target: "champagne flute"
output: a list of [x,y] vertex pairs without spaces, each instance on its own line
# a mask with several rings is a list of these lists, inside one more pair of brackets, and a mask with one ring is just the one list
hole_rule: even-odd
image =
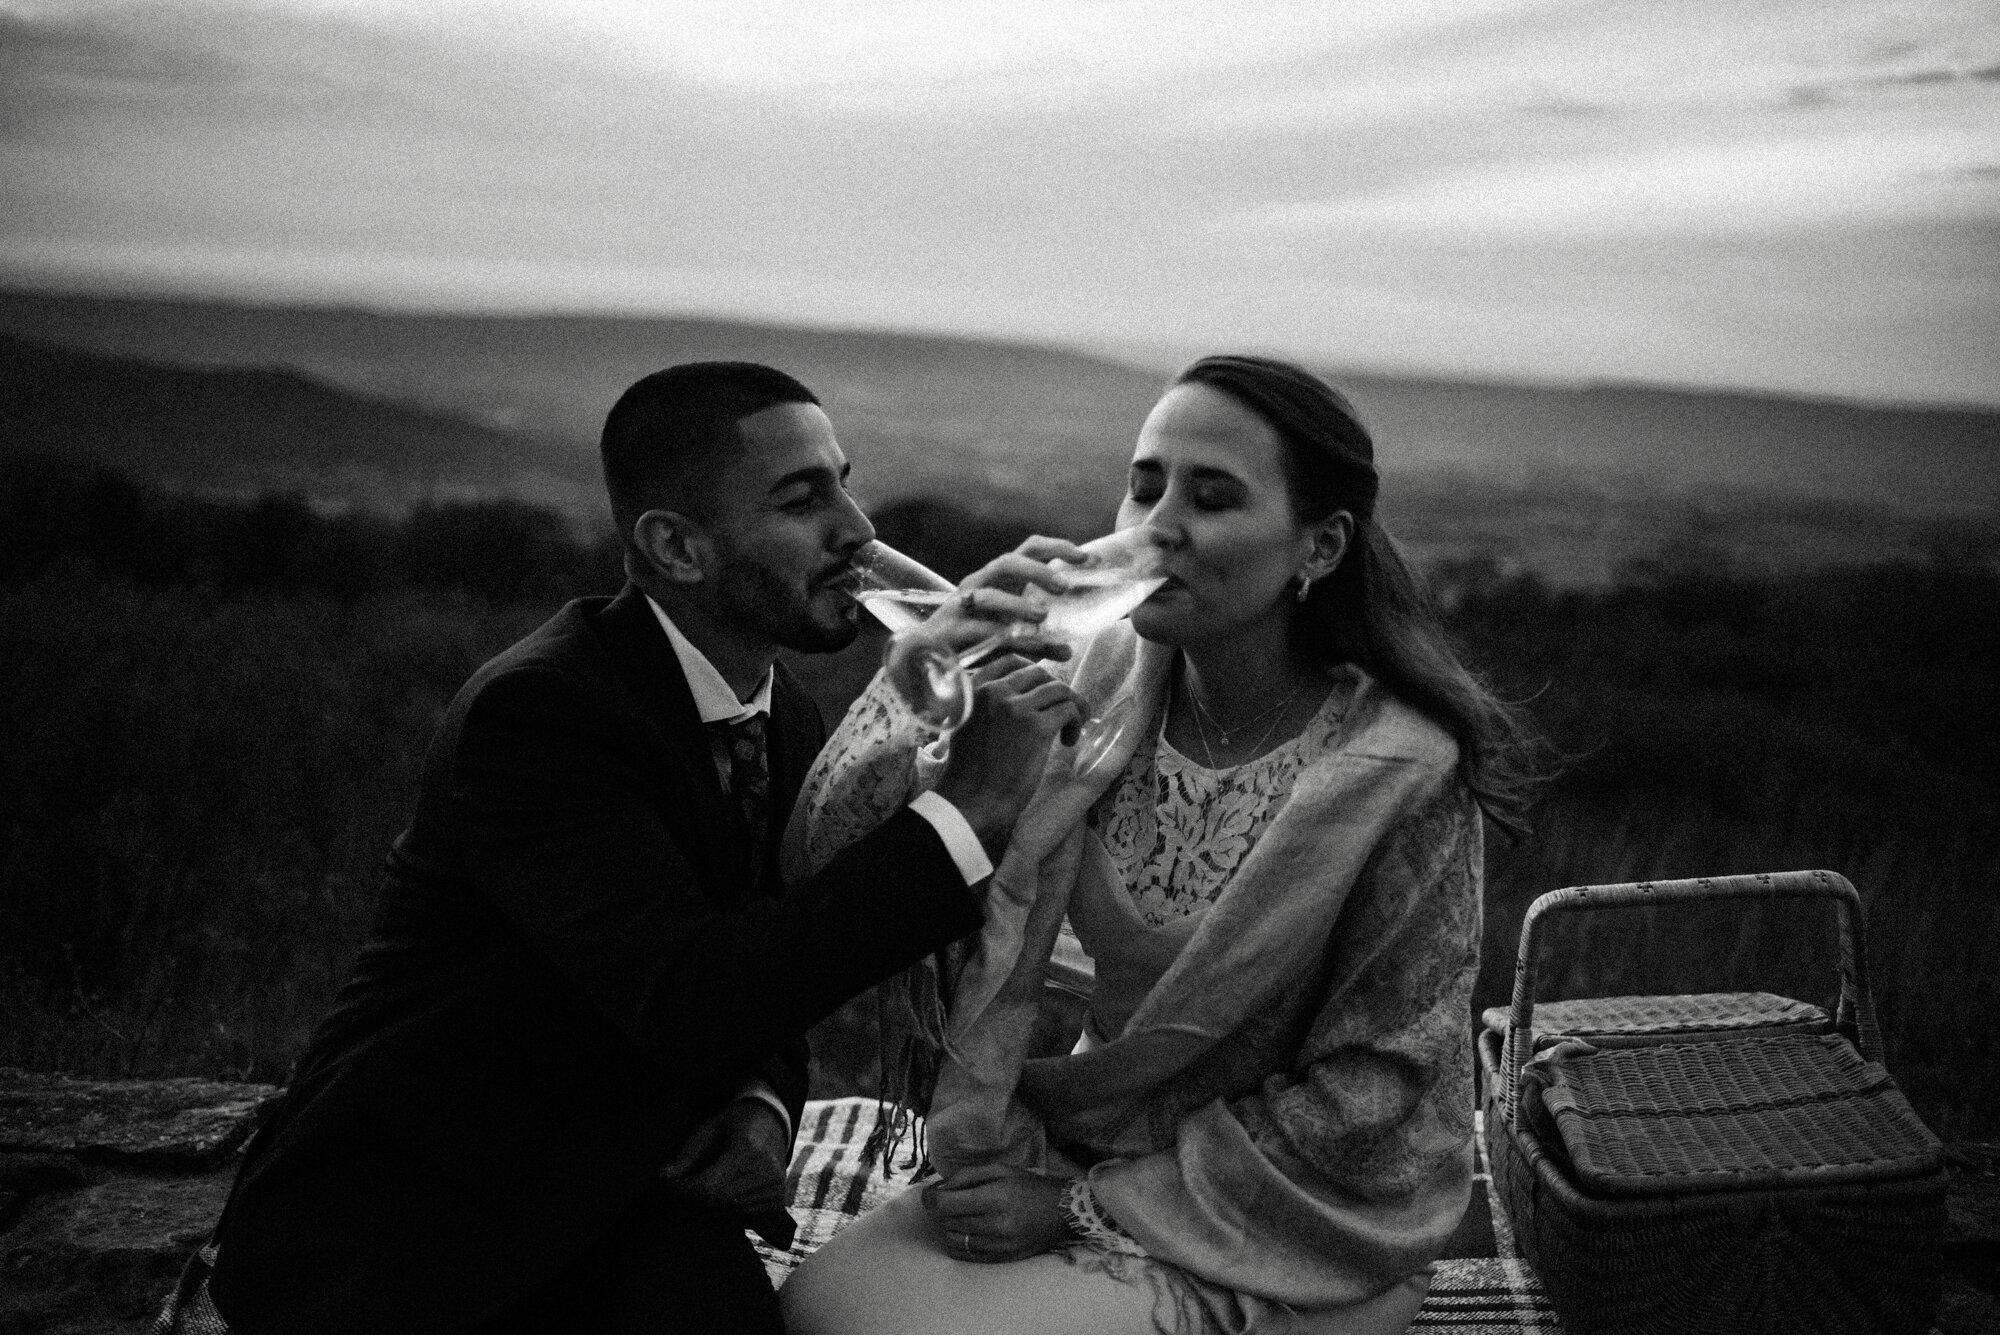
[[[901,634],[921,624],[937,608],[957,593],[952,582],[876,538],[859,548],[852,563],[861,583],[856,599],[893,634]],[[969,719],[973,703],[969,679],[947,652],[918,655],[915,678],[896,682],[900,694],[918,718],[947,735]]]
[[[1066,588],[1055,593],[1033,585],[1023,591],[1023,597],[1048,609],[1038,629],[1077,645],[1126,616],[1165,582],[1164,552],[1151,530],[1136,526],[1109,534],[1080,545],[1088,559],[1081,564],[1058,559],[1049,563],[1064,575]],[[962,665],[969,667],[990,653],[1007,645],[1015,632],[1009,625],[958,655]]]
[[[1064,574],[1067,587],[1058,594],[1031,585],[1022,596],[1047,608],[1046,619],[1034,630],[1078,644],[1127,615],[1165,582],[1164,553],[1151,529],[1133,526],[1081,545],[1087,559],[1080,563],[1057,560],[1050,563]],[[857,597],[892,633],[910,629],[955,593],[949,581],[877,540],[863,547],[854,560],[863,587]],[[986,657],[1011,646],[1026,627],[1014,622],[960,653],[938,649],[918,655],[916,680],[904,684],[906,701],[917,715],[947,735],[971,716],[974,689],[969,670]],[[1131,696],[1123,695],[1106,706],[1080,732],[1073,763],[1080,775],[1113,750],[1126,725]]]
[[[1043,626],[1078,644],[1127,616],[1166,582],[1165,551],[1155,530],[1134,525],[1081,545],[1091,559],[1081,567],[1061,560],[1051,563],[1064,572],[1069,588],[1054,596],[1032,588],[1027,596],[1050,606]],[[1071,758],[1073,776],[1084,778],[1115,753],[1133,725],[1133,694],[1127,689],[1099,708],[1080,730]]]
[[[983,659],[1010,646],[1028,629],[1024,623],[1008,623],[970,648],[955,652],[941,647],[916,653],[910,659],[911,674],[895,680],[899,695],[919,719],[946,736],[970,718],[975,688],[969,673]],[[858,550],[852,563],[859,582],[856,600],[893,634],[901,634],[921,624],[937,608],[959,594],[951,581],[877,539]]]
[[876,538],[863,545],[851,560],[861,585],[856,599],[892,633],[900,633],[916,627],[955,593],[954,583]]

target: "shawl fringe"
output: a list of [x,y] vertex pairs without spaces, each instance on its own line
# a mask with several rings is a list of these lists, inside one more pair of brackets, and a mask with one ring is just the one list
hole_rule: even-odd
[[951,970],[946,948],[879,985],[876,991],[878,1026],[878,1118],[861,1151],[863,1168],[880,1160],[886,1173],[906,1139],[910,1142],[910,1155],[900,1168],[930,1171],[923,1121],[931,1109],[944,1056],[948,1050],[947,1013],[940,977]]

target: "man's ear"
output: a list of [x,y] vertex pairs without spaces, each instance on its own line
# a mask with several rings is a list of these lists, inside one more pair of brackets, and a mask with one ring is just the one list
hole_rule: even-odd
[[704,579],[710,551],[706,535],[698,523],[677,511],[654,509],[642,513],[634,523],[632,537],[634,548],[646,566],[668,581],[681,584],[696,584]]
[[1352,513],[1339,509],[1313,526],[1310,531],[1311,548],[1302,572],[1316,582],[1333,573],[1344,559],[1352,540],[1355,524]]

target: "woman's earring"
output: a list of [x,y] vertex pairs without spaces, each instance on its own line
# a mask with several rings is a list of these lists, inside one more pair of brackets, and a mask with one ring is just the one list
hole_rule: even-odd
[[1297,602],[1305,603],[1309,595],[1312,583],[1312,577],[1302,572],[1299,576],[1299,584],[1296,595]]

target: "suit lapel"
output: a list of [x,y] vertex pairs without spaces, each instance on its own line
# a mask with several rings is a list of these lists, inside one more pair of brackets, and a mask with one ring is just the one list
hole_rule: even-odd
[[630,583],[597,617],[599,631],[632,696],[639,702],[665,742],[667,778],[675,799],[669,814],[674,832],[684,847],[698,854],[712,886],[729,903],[742,895],[744,833],[741,816],[724,791],[716,773],[710,736],[700,719],[680,663],[641,590]]

